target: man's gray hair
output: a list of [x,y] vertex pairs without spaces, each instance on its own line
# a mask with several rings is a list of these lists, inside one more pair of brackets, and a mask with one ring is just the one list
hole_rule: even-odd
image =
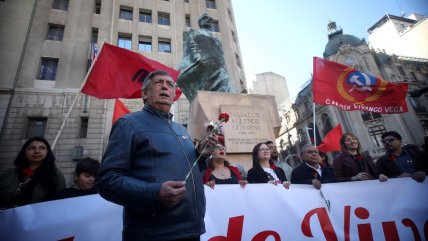
[[306,144],[301,148],[300,153],[301,156],[305,151],[307,148],[312,147],[316,147],[312,144]]
[[148,91],[147,90],[150,86],[151,85],[151,81],[154,77],[158,75],[163,76],[169,76],[171,75],[167,72],[163,70],[157,70],[150,72],[145,78],[143,83],[142,90],[141,88],[142,92]]

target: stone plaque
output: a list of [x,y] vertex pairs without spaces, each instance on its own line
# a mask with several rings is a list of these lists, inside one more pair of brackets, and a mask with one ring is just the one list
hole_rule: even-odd
[[225,139],[225,143],[228,153],[245,153],[252,152],[253,147],[258,143],[276,139],[275,138],[271,121],[265,108],[249,106],[231,105],[220,105],[221,112],[229,113],[229,120],[227,123],[223,123],[223,127]]

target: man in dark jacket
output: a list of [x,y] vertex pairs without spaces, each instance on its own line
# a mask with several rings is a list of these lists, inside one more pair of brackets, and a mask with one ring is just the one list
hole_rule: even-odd
[[316,147],[310,144],[306,144],[302,148],[300,157],[304,162],[293,170],[291,176],[291,184],[312,184],[315,188],[320,189],[322,183],[328,183],[335,182],[334,174],[332,168],[328,167],[324,167],[319,164],[320,157],[319,152]]
[[428,158],[426,154],[421,151],[416,149],[404,148],[402,146],[402,138],[400,134],[394,131],[390,131],[382,134],[382,141],[386,150],[387,150],[386,154],[379,159],[376,164],[379,174],[383,174],[390,178],[403,177],[411,177],[419,182],[423,182],[425,178],[426,174],[428,170]]
[[[172,121],[172,116],[169,112],[175,96],[175,84],[172,78],[164,71],[159,70],[151,73],[146,77],[142,90],[142,95],[145,105],[142,111],[131,113],[121,118],[115,122],[110,135],[109,143],[104,154],[99,173],[96,182],[96,187],[103,198],[123,206],[123,240],[149,240],[153,241],[168,240],[200,240],[200,235],[205,232],[204,218],[205,212],[205,202],[204,189],[200,170],[192,167],[197,158],[197,153],[190,137],[184,127]],[[185,182],[185,177],[190,170],[190,177]]]

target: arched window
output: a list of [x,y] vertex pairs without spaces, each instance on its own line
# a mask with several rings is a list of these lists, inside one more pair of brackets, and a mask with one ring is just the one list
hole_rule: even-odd
[[333,127],[332,126],[328,115],[324,113],[321,118],[322,119],[322,123],[324,131],[324,135],[326,135],[329,131],[333,129]]
[[304,132],[302,129],[299,129],[297,133],[298,135],[299,142],[302,143],[306,142],[306,140]]
[[319,134],[319,130],[318,126],[315,126],[316,130],[315,131],[315,136],[313,130],[314,126],[313,123],[309,123],[307,127],[308,135],[310,139],[310,143],[315,144],[315,139],[317,146],[321,141],[321,139]]

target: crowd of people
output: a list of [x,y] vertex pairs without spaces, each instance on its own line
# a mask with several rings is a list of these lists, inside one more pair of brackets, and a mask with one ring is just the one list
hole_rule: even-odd
[[373,180],[386,181],[390,178],[410,177],[419,182],[423,182],[428,171],[427,153],[419,150],[402,147],[402,136],[393,130],[382,134],[382,141],[387,153],[376,162],[367,154],[362,152],[358,138],[353,133],[346,133],[340,138],[341,150],[330,163],[326,154],[319,152],[315,146],[308,144],[301,147],[300,158],[303,162],[295,168],[280,158],[275,143],[269,141],[256,144],[252,151],[252,167],[246,172],[226,159],[226,148],[214,133],[210,133],[195,146],[185,128],[172,120],[172,116],[169,112],[175,96],[175,83],[166,71],[157,70],[147,75],[142,88],[142,97],[145,104],[143,110],[125,115],[114,124],[111,131],[109,142],[101,162],[90,158],[85,158],[76,164],[73,187],[65,188],[64,176],[55,164],[55,159],[48,141],[42,137],[34,137],[25,142],[14,162],[15,168],[0,173],[0,210],[39,202],[99,193],[105,199],[123,206],[123,240],[184,240],[197,241],[205,231],[204,219],[205,211],[205,203],[204,184],[214,189],[216,185],[231,184],[238,184],[244,189],[248,183],[268,183],[282,186],[286,189],[292,188],[292,184],[309,184],[318,189],[325,183]]

